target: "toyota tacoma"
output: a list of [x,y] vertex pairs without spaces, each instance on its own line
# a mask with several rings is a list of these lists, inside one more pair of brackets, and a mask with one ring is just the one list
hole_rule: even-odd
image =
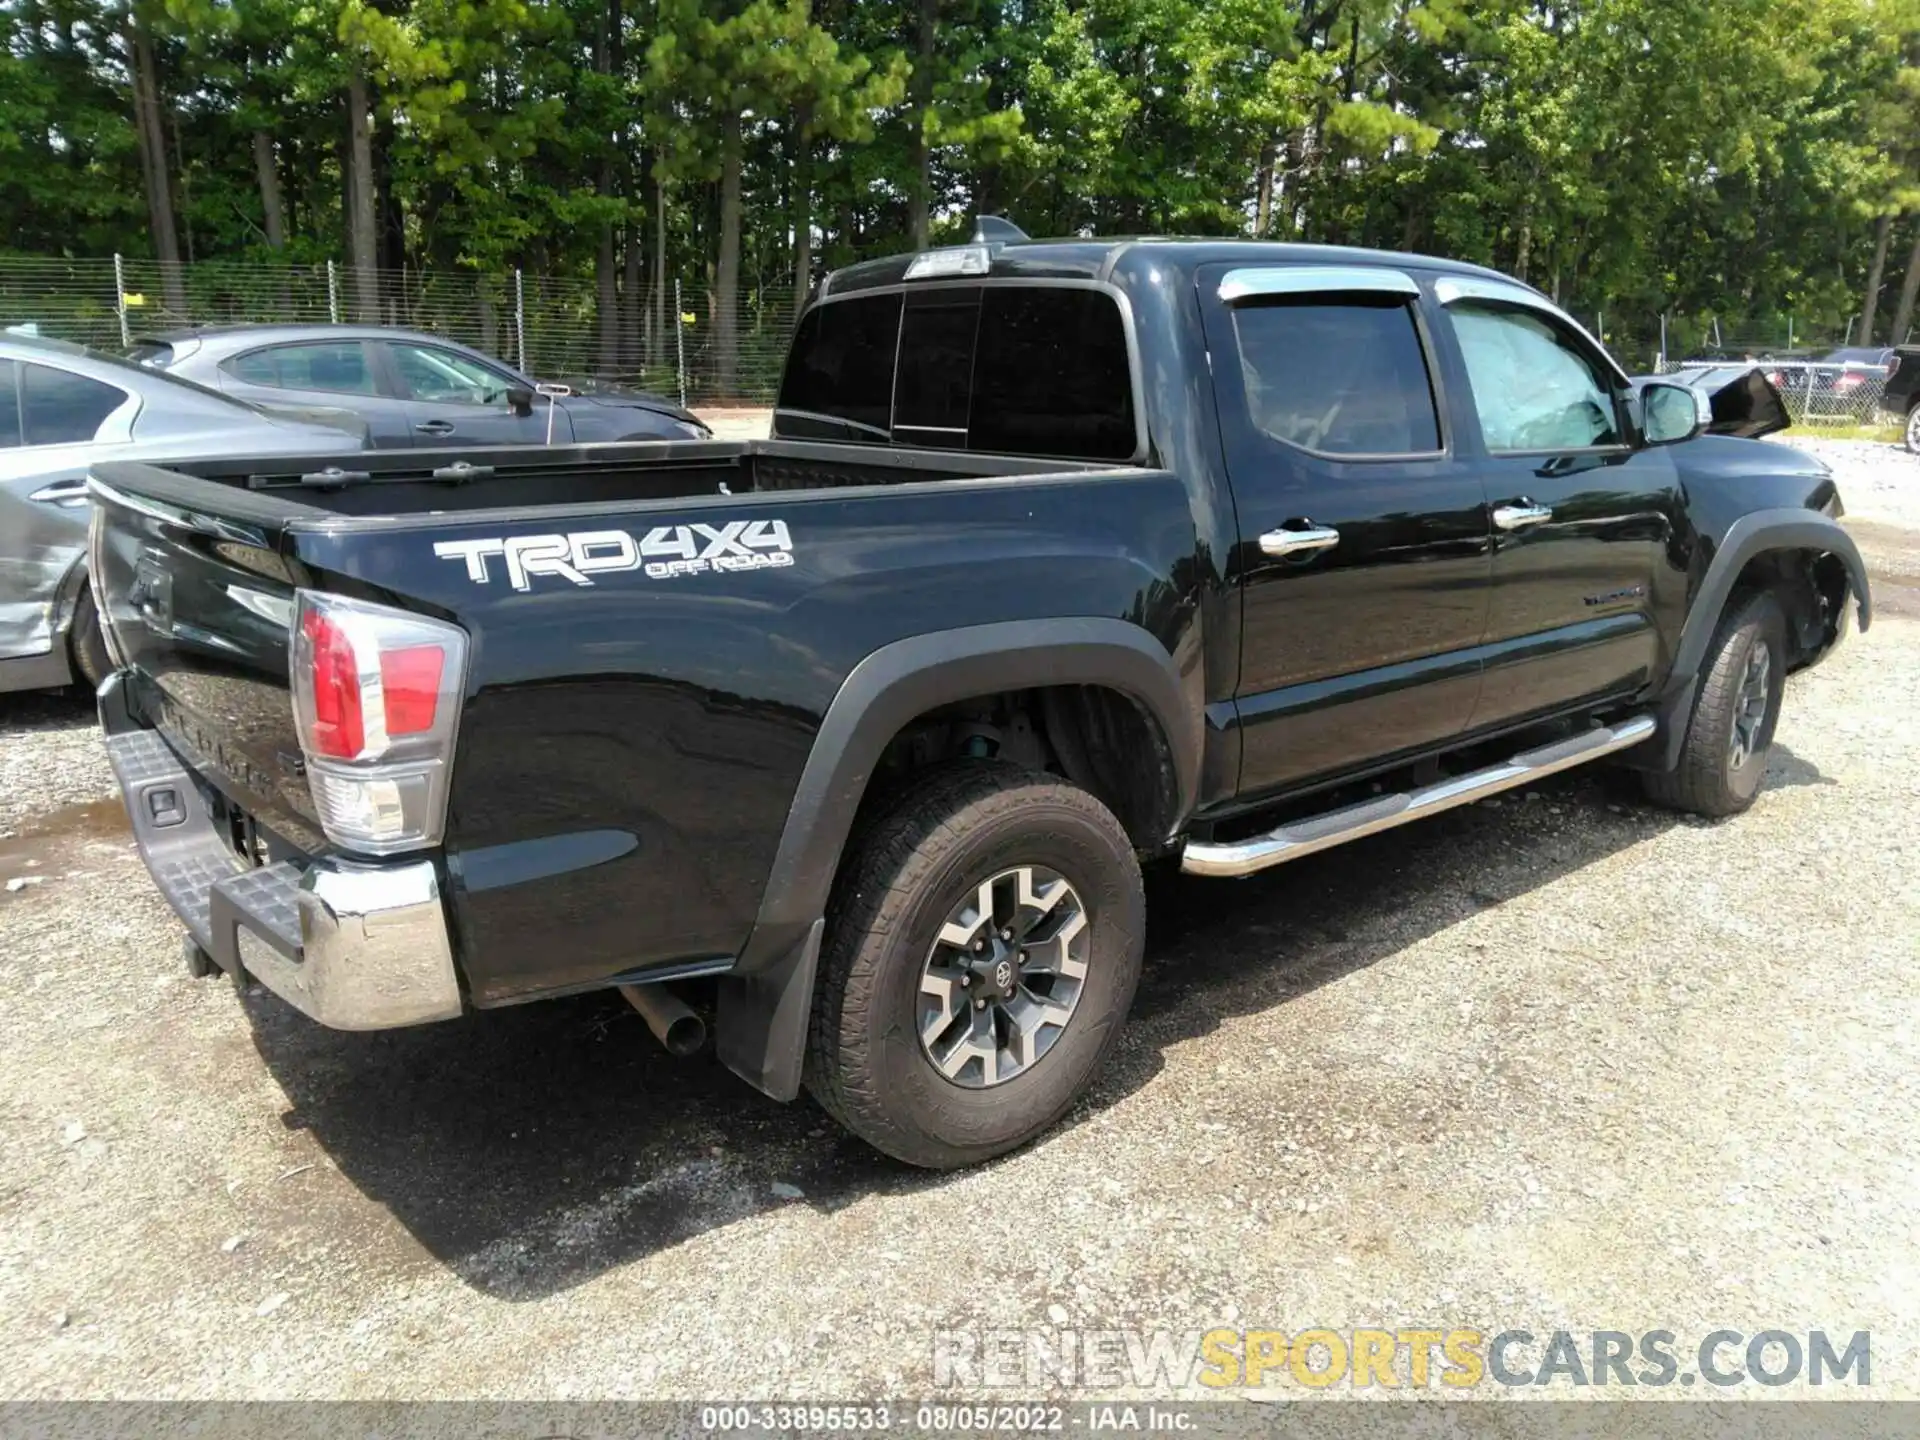
[[1627,377],[1598,342],[1540,292],[1484,269],[1414,255],[1230,241],[1026,241],[995,225],[967,245],[872,261],[830,275],[798,319],[769,439],[97,465],[91,559],[114,668],[98,692],[108,745],[146,862],[190,934],[189,963],[258,982],[322,1024],[351,1029],[418,1024],[544,997],[622,986],[677,1049],[699,1041],[676,991],[700,979],[721,1061],[774,1098],[809,1091],[852,1132],[906,1162],[948,1168],[1003,1153],[1047,1129],[1089,1084],[1123,1024],[1142,964],[1144,864],[1236,878],[1595,760],[1635,767],[1656,800],[1708,817],[1744,811],[1762,783],[1786,679],[1870,619],[1867,580],[1826,467],[1786,446],[1714,433],[1699,390]]

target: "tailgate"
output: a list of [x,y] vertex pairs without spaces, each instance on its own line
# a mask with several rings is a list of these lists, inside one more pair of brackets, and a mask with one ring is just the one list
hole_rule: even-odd
[[259,838],[270,851],[325,849],[315,818],[289,694],[289,623],[295,587],[280,551],[281,524],[258,497],[236,490],[213,512],[201,494],[188,503],[167,495],[162,473],[145,466],[99,466],[91,487],[96,504],[89,549],[92,581],[115,664],[123,673],[126,704],[135,722],[154,728],[234,810],[235,843],[248,844],[255,824],[267,833]]

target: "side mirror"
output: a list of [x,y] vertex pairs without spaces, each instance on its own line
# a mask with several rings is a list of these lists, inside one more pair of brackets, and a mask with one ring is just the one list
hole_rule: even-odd
[[504,394],[511,413],[521,416],[529,416],[532,412],[534,393],[532,389],[520,386],[510,386]]
[[1648,445],[1674,444],[1694,438],[1707,430],[1713,420],[1711,400],[1704,392],[1691,386],[1659,381],[1650,381],[1642,385],[1640,395],[1644,437]]

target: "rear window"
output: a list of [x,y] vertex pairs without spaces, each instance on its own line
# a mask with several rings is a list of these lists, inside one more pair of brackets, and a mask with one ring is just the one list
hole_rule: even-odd
[[[819,305],[805,315],[793,340],[778,406],[803,421],[813,416],[842,421],[861,431],[876,431],[884,439],[890,426],[895,359],[902,299],[896,294]],[[798,433],[822,434],[809,427]],[[823,433],[838,436],[838,426]]]
[[1126,331],[1118,303],[1106,292],[1077,286],[987,285],[942,286],[829,301],[810,310],[796,333],[779,402],[778,433],[791,437],[888,439],[898,445],[1095,460],[1125,460],[1135,455],[1137,436]]

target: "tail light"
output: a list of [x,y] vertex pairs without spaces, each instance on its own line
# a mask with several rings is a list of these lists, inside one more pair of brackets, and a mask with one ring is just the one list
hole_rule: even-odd
[[1895,353],[1890,354],[1884,365],[1884,378],[1889,381],[1895,378],[1900,366],[1900,356]]
[[381,855],[436,844],[443,833],[449,772],[464,686],[468,637],[459,627],[394,609],[300,589],[291,625],[291,678],[295,718],[317,816],[328,838],[346,849]]

